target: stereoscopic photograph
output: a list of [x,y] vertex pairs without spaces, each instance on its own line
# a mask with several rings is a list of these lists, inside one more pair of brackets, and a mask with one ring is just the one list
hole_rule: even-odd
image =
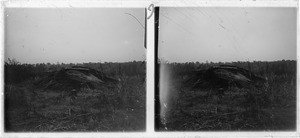
[[4,33],[5,43],[4,48],[5,52],[4,59],[4,128],[5,132],[99,132],[145,131],[146,121],[146,102],[145,77],[146,73],[145,32],[145,8],[4,8]]
[[296,131],[296,68],[297,26],[297,8],[264,7],[158,7],[156,13],[156,27],[158,31],[156,35],[157,48],[158,80],[158,91],[156,95],[156,105],[159,109],[156,113],[156,131]]

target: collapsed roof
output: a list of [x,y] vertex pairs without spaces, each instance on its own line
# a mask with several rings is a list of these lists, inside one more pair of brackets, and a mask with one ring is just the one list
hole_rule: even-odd
[[214,66],[207,69],[196,71],[194,72],[192,77],[191,77],[185,82],[186,86],[187,86],[193,89],[203,89],[207,90],[214,89],[219,89],[221,88],[225,90],[229,88],[230,87],[247,88],[259,86],[257,85],[262,84],[266,81],[266,79],[260,76],[256,75],[248,70],[239,67],[226,65],[221,65],[219,66]]
[[107,85],[112,84],[118,82],[117,80],[109,77],[104,74],[105,73],[90,68],[78,66],[72,66],[74,67],[62,69],[58,71],[54,71],[43,77],[35,83],[36,86],[41,87],[47,89],[74,89],[79,90],[83,88],[87,88],[94,89],[98,87]]

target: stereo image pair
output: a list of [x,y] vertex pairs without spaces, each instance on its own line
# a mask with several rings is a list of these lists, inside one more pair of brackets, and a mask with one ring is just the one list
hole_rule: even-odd
[[[151,115],[154,119],[154,131],[287,131],[296,130],[297,54],[297,8],[236,7],[155,7],[151,18],[154,18],[154,30],[147,30],[150,24],[145,8],[4,8],[4,118],[4,132],[145,132],[147,127],[146,117]],[[154,79],[154,91],[147,91],[146,86],[149,79]],[[151,67],[155,69],[153,78],[146,78],[147,70]],[[154,39],[154,45],[147,45],[147,39],[152,32]],[[154,114],[147,114],[147,106],[154,106]],[[153,59],[147,59],[147,52],[154,52]],[[154,66],[147,66],[147,61],[154,59]],[[154,93],[154,97],[148,98],[146,93]],[[147,100],[152,100],[155,105],[148,105]],[[149,51],[151,46],[155,51]]]

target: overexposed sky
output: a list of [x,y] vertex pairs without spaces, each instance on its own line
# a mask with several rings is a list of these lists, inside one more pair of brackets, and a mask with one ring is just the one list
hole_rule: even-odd
[[217,62],[246,61],[270,61],[286,59],[287,60],[296,60],[296,52],[297,34],[296,36],[297,28],[296,24],[297,16],[297,12],[296,8],[225,8],[208,7],[206,8],[200,7],[191,7],[185,8],[181,7],[160,7],[159,46],[159,57],[170,62],[204,62],[208,61]]
[[127,14],[130,14],[136,17],[144,27],[144,8],[42,8],[5,8],[5,59],[9,58],[14,59],[22,63],[54,63],[58,62],[62,63],[103,62],[124,62],[136,60],[137,61],[145,60],[144,35],[144,29],[135,18]]

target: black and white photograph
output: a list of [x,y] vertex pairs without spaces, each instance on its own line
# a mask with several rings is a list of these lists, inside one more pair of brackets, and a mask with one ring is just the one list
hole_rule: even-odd
[[49,8],[5,7],[4,12],[4,91],[4,132],[142,132],[146,131],[146,41],[145,33],[146,19],[145,8],[114,7],[110,8]]
[[296,131],[296,109],[297,102],[296,98],[297,46],[297,8],[289,7],[162,7],[156,7],[156,30],[157,54],[158,74],[156,94],[155,131],[220,131],[225,132],[248,131]]

